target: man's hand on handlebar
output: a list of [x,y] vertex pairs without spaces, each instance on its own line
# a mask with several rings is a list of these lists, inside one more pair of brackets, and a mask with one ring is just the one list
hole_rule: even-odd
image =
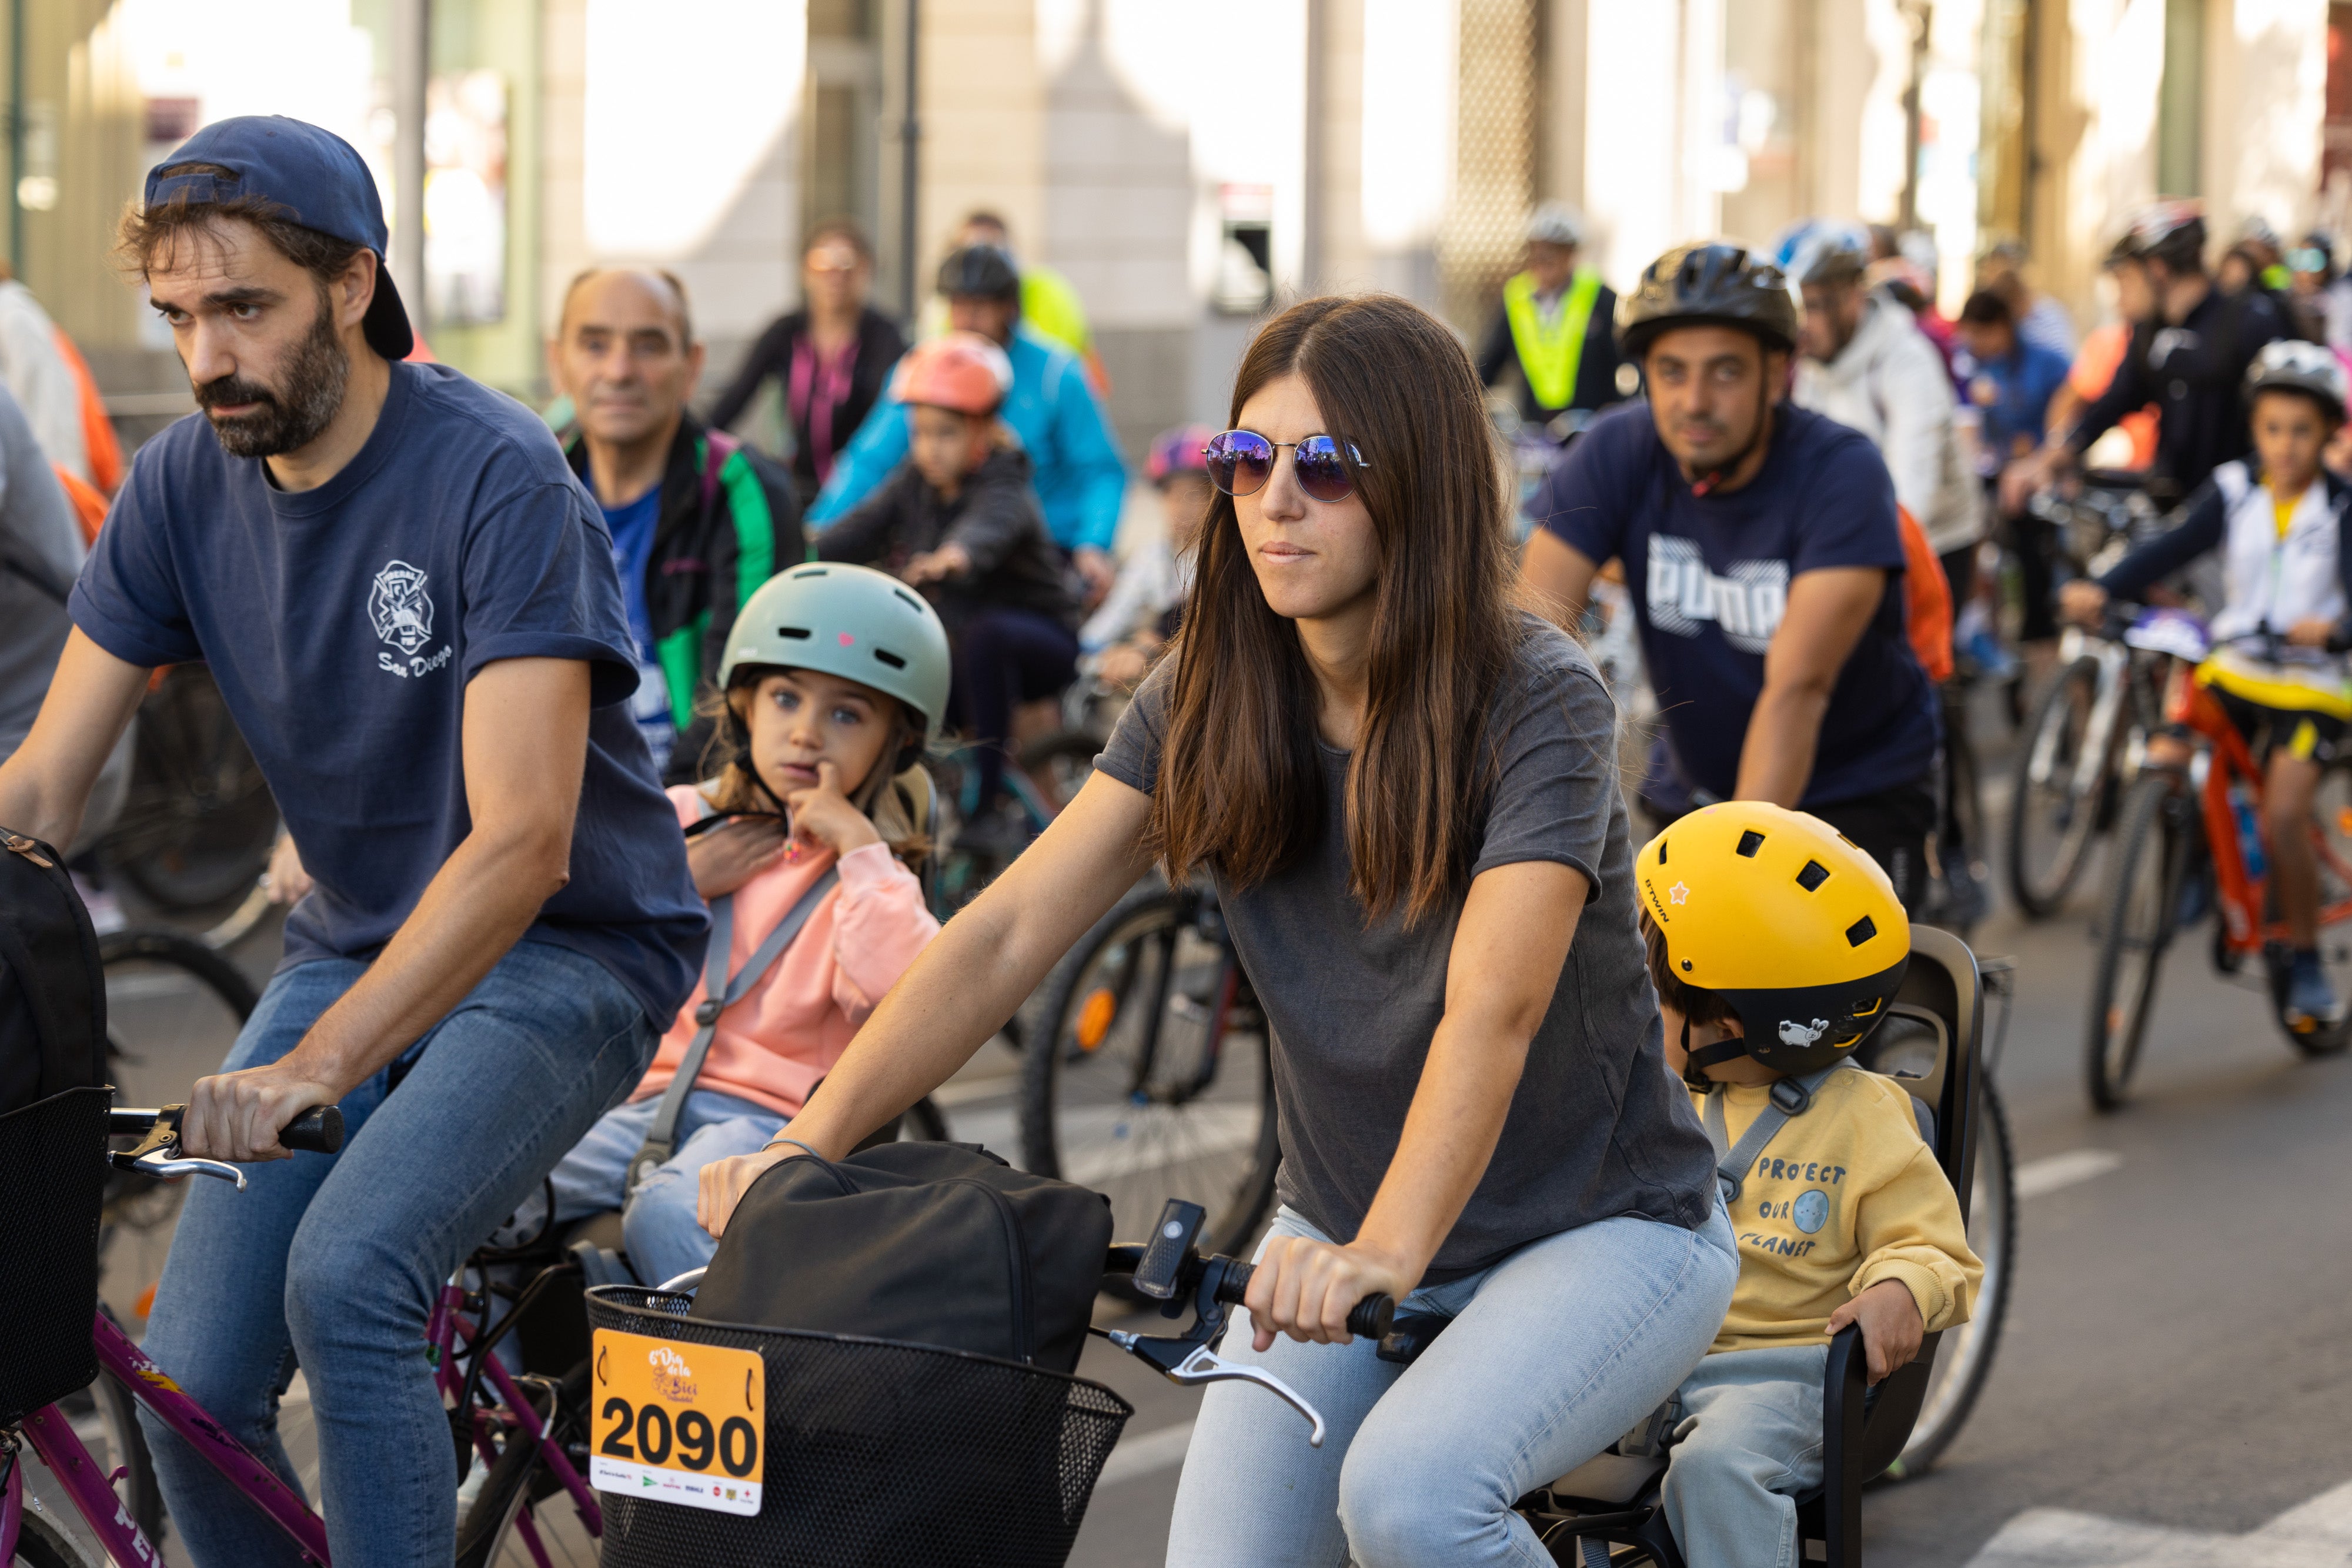
[[2094,581],[2079,579],[2065,583],[2060,591],[2060,608],[2062,615],[2067,621],[2088,627],[2099,625],[2108,597],[2105,591]]
[[336,1103],[341,1097],[340,1088],[314,1079],[290,1059],[277,1063],[201,1078],[195,1082],[181,1125],[181,1151],[188,1155],[237,1163],[254,1163],[291,1157],[278,1141],[278,1132],[306,1110]]
[[1402,1302],[1418,1282],[1418,1271],[1409,1275],[1404,1262],[1360,1246],[1342,1246],[1299,1237],[1277,1236],[1268,1239],[1244,1297],[1255,1331],[1255,1348],[1262,1353],[1270,1348],[1279,1332],[1304,1343],[1339,1343],[1351,1339],[1346,1323],[1350,1312],[1367,1296],[1383,1292]]

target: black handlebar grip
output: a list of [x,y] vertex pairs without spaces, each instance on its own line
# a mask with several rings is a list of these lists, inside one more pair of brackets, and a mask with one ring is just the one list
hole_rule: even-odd
[[[1390,1333],[1396,1309],[1393,1299],[1384,1291],[1363,1297],[1350,1312],[1346,1324],[1349,1334],[1380,1341]],[[1215,1292],[1218,1300],[1228,1304],[1241,1304],[1255,1269],[1252,1264],[1235,1261],[1229,1263]]]
[[282,1128],[278,1134],[278,1145],[289,1150],[332,1154],[339,1152],[343,1141],[343,1118],[339,1106],[326,1105],[307,1111]]

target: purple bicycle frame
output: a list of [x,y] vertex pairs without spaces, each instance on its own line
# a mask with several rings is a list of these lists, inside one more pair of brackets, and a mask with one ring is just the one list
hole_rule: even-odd
[[[93,1342],[103,1369],[190,1444],[251,1502],[290,1536],[308,1563],[325,1568],[330,1560],[324,1523],[276,1473],[227,1434],[101,1312],[93,1319]],[[122,1568],[150,1568],[162,1561],[112,1490],[115,1476],[102,1473],[59,1408],[52,1404],[26,1417],[21,1426],[34,1451],[60,1484],[113,1562]],[[535,1408],[494,1355],[483,1367],[484,1381],[566,1490],[590,1533],[601,1536],[601,1511],[590,1488],[559,1445],[546,1442],[545,1427]],[[459,1342],[475,1340],[478,1333],[463,1315],[464,1291],[453,1283],[444,1288],[428,1325],[437,1387],[446,1400],[461,1395],[464,1381],[452,1353]],[[9,1465],[0,1497],[0,1565],[12,1560],[23,1511],[21,1457]],[[550,1567],[527,1500],[513,1521],[539,1568]],[[487,1465],[498,1457],[487,1429],[488,1414],[476,1413],[473,1436],[476,1450]]]
[[[483,1379],[523,1432],[539,1447],[540,1456],[570,1496],[581,1520],[592,1535],[601,1538],[602,1516],[593,1488],[579,1474],[560,1444],[547,1442],[544,1426],[530,1401],[526,1398],[494,1354],[483,1364]],[[452,1403],[463,1395],[464,1375],[458,1371],[454,1352],[461,1339],[470,1343],[479,1333],[463,1313],[465,1291],[454,1281],[444,1285],[428,1329],[437,1383],[446,1400]],[[541,1568],[550,1563],[538,1538],[530,1501],[526,1500],[515,1519],[516,1530]],[[474,1445],[482,1463],[492,1463],[498,1456],[484,1429],[488,1417],[478,1411],[474,1417]]]
[[[226,1433],[101,1312],[93,1319],[93,1340],[104,1373],[110,1373],[144,1406],[153,1411],[289,1536],[310,1563],[324,1565],[329,1562],[324,1524],[274,1472]],[[76,1507],[116,1563],[127,1568],[143,1568],[161,1561],[112,1490],[112,1477],[101,1472],[56,1405],[27,1416],[23,1427],[37,1455],[67,1490]],[[17,1498],[12,1495],[5,1509],[7,1523],[16,1522]]]

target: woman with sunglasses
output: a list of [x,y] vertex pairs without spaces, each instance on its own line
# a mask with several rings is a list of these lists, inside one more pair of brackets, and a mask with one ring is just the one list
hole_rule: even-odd
[[[1302,302],[1262,330],[1238,372],[1230,429],[1208,445],[1214,501],[1176,648],[1143,684],[1087,786],[1032,848],[930,944],[788,1131],[834,1157],[950,1075],[1017,1007],[1070,944],[1158,861],[1176,878],[1205,866],[1269,1021],[1284,1154],[1278,1213],[1225,1354],[1259,1361],[1323,1410],[1333,1437],[1311,1449],[1286,1407],[1226,1384],[1205,1396],[1176,1503],[1171,1564],[1353,1562],[1364,1567],[1544,1561],[1513,1500],[1594,1455],[1658,1406],[1706,1352],[1727,1306],[1738,1269],[1704,1134],[1667,1073],[1636,918],[1627,820],[1616,783],[1612,706],[1589,660],[1561,632],[1508,604],[1507,495],[1470,361],[1444,326],[1406,301],[1380,296]],[[1379,1291],[1454,1323],[1409,1370],[1381,1360],[1343,1325],[1357,1301]],[[751,1179],[796,1149],[787,1145],[705,1169],[703,1221],[719,1230]]]

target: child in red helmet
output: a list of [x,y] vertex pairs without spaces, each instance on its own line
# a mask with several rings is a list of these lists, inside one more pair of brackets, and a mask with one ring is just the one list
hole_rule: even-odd
[[889,571],[925,592],[948,629],[955,658],[950,722],[978,740],[977,783],[982,818],[999,794],[1013,711],[1019,704],[1054,697],[1076,679],[1079,605],[1048,533],[1031,481],[1031,459],[997,414],[1013,376],[1003,350],[977,333],[954,332],[921,343],[901,361],[889,391],[908,419],[909,456],[877,489],[815,538],[817,558],[871,565]]

